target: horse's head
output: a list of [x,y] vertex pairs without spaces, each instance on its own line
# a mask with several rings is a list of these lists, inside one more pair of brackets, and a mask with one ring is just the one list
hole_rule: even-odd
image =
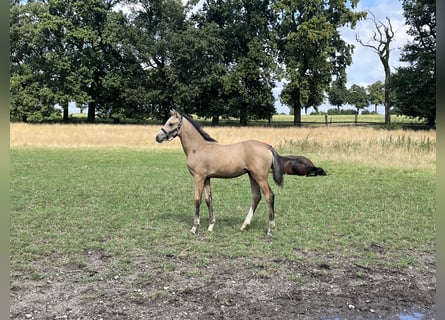
[[156,136],[156,140],[158,143],[162,143],[164,141],[169,141],[173,139],[177,136],[179,135],[183,122],[183,116],[177,111],[173,109],[170,112],[171,116],[166,122],[159,132]]

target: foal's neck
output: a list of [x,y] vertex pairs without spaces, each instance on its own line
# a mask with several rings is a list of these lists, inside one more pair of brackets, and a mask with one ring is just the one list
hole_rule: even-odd
[[192,153],[196,152],[197,148],[203,143],[206,142],[204,138],[201,135],[188,120],[184,119],[184,122],[179,136],[184,151],[186,155],[187,156]]

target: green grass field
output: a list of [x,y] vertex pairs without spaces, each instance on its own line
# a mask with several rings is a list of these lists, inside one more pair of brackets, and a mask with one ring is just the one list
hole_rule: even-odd
[[[418,256],[424,253],[433,253],[435,249],[436,176],[434,170],[379,168],[341,162],[326,161],[317,164],[330,172],[326,177],[308,177],[286,176],[283,189],[270,182],[276,196],[276,229],[272,239],[266,237],[267,219],[266,206],[263,199],[247,232],[238,231],[250,206],[250,188],[247,176],[228,180],[212,179],[216,224],[213,234],[207,231],[208,218],[206,204],[202,204],[201,227],[195,237],[189,233],[193,220],[193,181],[185,166],[185,155],[179,150],[152,151],[117,149],[52,149],[19,148],[11,150],[10,193],[10,238],[11,268],[24,271],[36,278],[44,276],[34,272],[32,263],[46,256],[57,257],[54,263],[84,265],[84,253],[89,250],[100,250],[119,258],[120,263],[109,266],[108,272],[124,272],[133,255],[144,255],[149,259],[161,255],[192,255],[197,262],[215,258],[245,257],[254,259],[266,257],[293,260],[303,260],[328,254],[338,261],[349,258],[357,259],[362,264],[386,264],[390,266],[415,266]],[[371,247],[381,248],[378,255]]]

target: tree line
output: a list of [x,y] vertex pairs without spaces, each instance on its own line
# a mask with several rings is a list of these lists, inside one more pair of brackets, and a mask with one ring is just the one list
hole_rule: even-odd
[[343,84],[336,82],[333,83],[328,91],[328,100],[330,104],[336,107],[339,112],[340,108],[345,104],[348,104],[355,107],[358,115],[361,109],[374,105],[374,112],[377,113],[377,106],[384,103],[384,85],[382,81],[378,81],[366,87],[360,86],[361,85],[353,84],[348,90]]
[[[346,69],[352,62],[353,45],[342,39],[339,31],[341,27],[354,28],[359,20],[366,18],[367,12],[354,11],[359,0],[296,0],[191,0],[185,4],[180,0],[50,0],[30,1],[10,0],[10,116],[12,120],[41,121],[60,119],[60,113],[54,106],[62,106],[62,121],[69,122],[68,104],[74,100],[79,106],[88,108],[87,122],[95,122],[97,117],[111,119],[117,122],[127,119],[167,118],[171,107],[211,119],[215,125],[221,117],[236,117],[244,126],[252,119],[270,119],[275,112],[273,90],[277,81],[285,81],[280,100],[294,111],[294,124],[301,124],[301,109],[319,106],[336,86],[344,88],[346,81]],[[401,106],[407,104],[413,106],[413,100],[404,101],[396,86],[405,86],[404,82],[421,72],[432,77],[425,67],[430,67],[431,52],[425,53],[425,37],[433,43],[435,60],[435,24],[434,39],[421,26],[417,39],[406,52],[406,61],[414,61],[412,69],[398,71],[400,77],[393,84],[397,97],[394,107],[406,113]],[[423,84],[412,84],[412,89],[423,95],[431,92],[432,88]],[[427,0],[404,0],[405,5],[416,5]],[[415,108],[424,110],[427,105],[419,100]],[[411,25],[427,23],[428,16],[421,21],[412,21]],[[435,102],[428,101],[428,108],[435,108]],[[413,111],[412,116],[425,116]],[[422,59],[423,69],[418,65]]]

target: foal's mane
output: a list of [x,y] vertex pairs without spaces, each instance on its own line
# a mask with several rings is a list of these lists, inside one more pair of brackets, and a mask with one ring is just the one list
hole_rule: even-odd
[[217,142],[217,140],[213,138],[201,128],[200,124],[189,116],[190,115],[183,114],[183,117],[187,119],[206,141],[213,142]]

